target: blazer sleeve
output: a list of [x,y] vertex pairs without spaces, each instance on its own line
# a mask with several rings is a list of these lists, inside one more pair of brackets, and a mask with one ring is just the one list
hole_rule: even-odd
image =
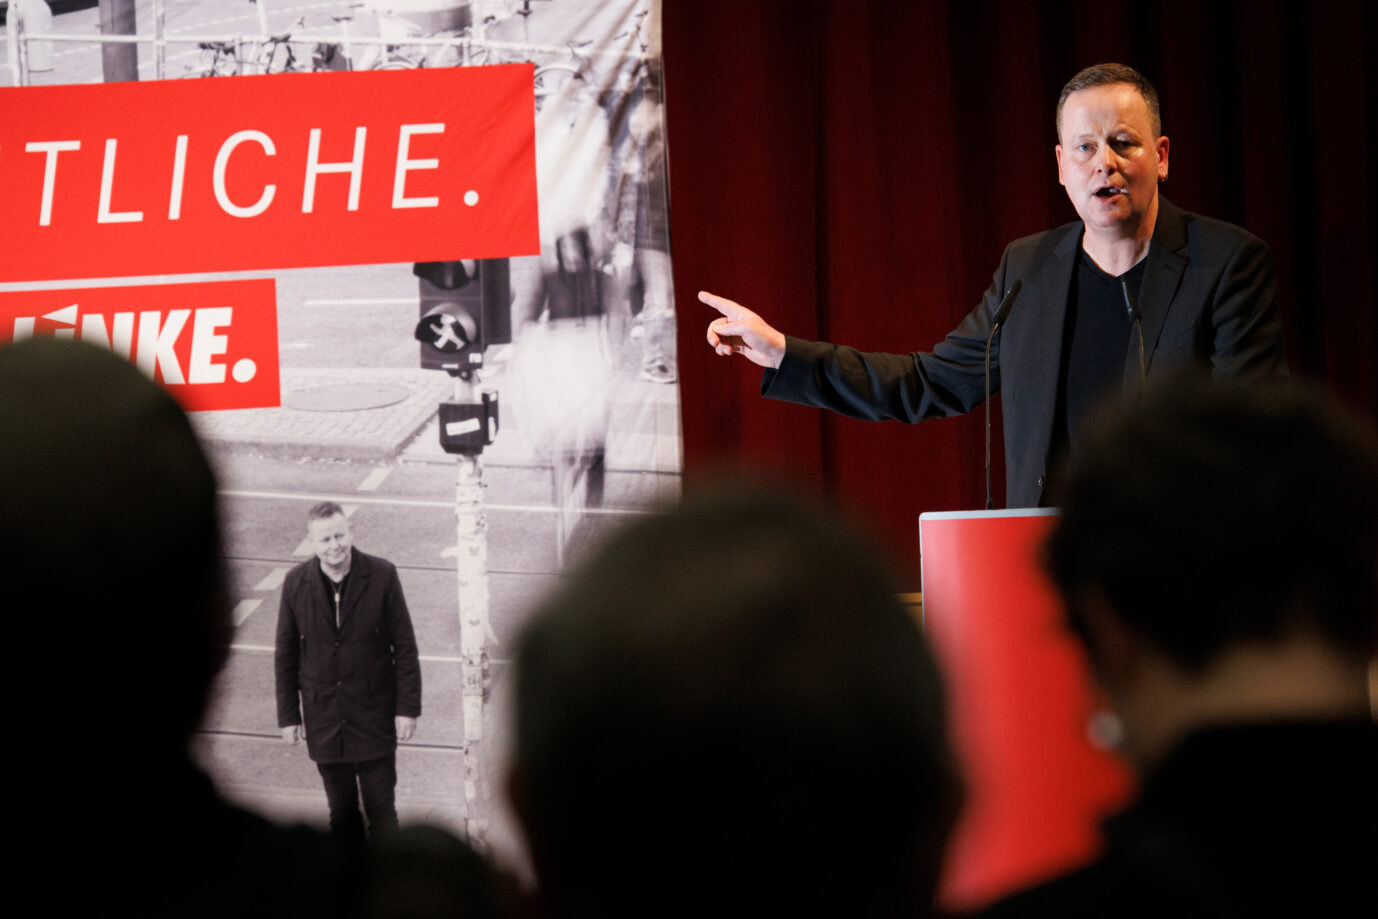
[[301,635],[291,599],[296,581],[289,576],[283,586],[277,624],[274,660],[278,726],[283,727],[302,724],[299,693],[300,685],[299,679],[301,648]]
[[396,685],[396,715],[415,718],[421,715],[421,675],[418,649],[413,627],[397,571],[393,566],[385,598],[387,617],[390,627]]
[[[830,410],[860,420],[897,420],[909,423],[964,414],[985,402],[985,352],[1002,294],[1011,250],[1007,248],[993,279],[979,303],[932,351],[903,354],[861,351],[849,347],[786,337],[786,353],[778,370],[766,370],[762,379],[762,396]],[[999,392],[999,351],[997,339],[991,357],[991,393]]]
[[1257,238],[1249,234],[1230,256],[1222,277],[1221,287],[1212,310],[1212,375],[1218,378],[1262,379],[1287,376],[1283,345],[1281,313],[1277,299],[1274,266],[1268,246]]

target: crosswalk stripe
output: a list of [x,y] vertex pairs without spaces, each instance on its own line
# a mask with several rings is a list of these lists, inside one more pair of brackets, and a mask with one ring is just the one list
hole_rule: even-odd
[[237,627],[243,623],[249,616],[253,614],[262,603],[262,599],[254,598],[250,599],[241,600],[236,606],[233,613],[235,626]]
[[359,491],[375,491],[389,475],[393,467],[378,467],[373,470],[356,489]]
[[284,568],[274,568],[270,573],[261,580],[253,589],[257,591],[271,591],[279,588],[282,584],[288,569]]

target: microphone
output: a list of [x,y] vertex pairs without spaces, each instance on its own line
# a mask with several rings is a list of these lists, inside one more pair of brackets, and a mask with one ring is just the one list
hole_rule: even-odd
[[991,433],[990,400],[991,396],[990,369],[992,344],[995,335],[1005,322],[1022,287],[1022,280],[1016,279],[1006,293],[996,313],[985,351],[985,468],[986,490],[986,510],[994,509],[990,479],[991,465]]
[[1012,309],[1014,302],[1022,287],[1022,280],[1016,279],[1014,283],[1009,289],[995,315],[994,326],[998,326],[1003,325]]
[[1121,278],[1121,288],[1128,315],[1134,324],[1137,332],[1138,354],[1138,360],[1140,371],[1140,384],[1146,382],[1145,348],[1141,316],[1128,287],[1127,279]]

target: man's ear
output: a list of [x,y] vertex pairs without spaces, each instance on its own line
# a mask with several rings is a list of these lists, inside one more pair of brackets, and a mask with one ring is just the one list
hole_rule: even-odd
[[1139,678],[1141,666],[1140,647],[1129,628],[1124,624],[1103,593],[1098,590],[1090,589],[1078,594],[1071,602],[1073,606],[1094,675],[1112,702],[1122,698],[1135,684]]
[[542,826],[539,811],[533,804],[528,777],[525,770],[514,761],[508,767],[504,780],[504,789],[518,822],[531,864],[539,886],[545,886],[548,869],[547,853],[548,845]]
[[525,835],[531,836],[532,809],[525,771],[517,763],[509,763],[504,779],[504,790]]

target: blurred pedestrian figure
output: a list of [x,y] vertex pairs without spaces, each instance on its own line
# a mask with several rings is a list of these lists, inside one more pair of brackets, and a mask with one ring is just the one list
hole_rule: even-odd
[[[629,334],[640,342],[640,376],[656,383],[672,383],[676,381],[675,320],[669,237],[667,163],[662,110],[656,85],[644,84],[628,116],[627,150],[614,181],[613,195],[615,244],[611,261],[615,272],[624,279],[620,292],[633,319]],[[619,338],[614,340],[615,347],[623,345]]]
[[564,81],[556,91],[538,98],[537,157],[541,244],[539,279],[519,294],[515,312],[521,324],[517,339],[514,378],[519,426],[528,434],[538,455],[552,462],[556,506],[566,507],[582,480],[584,500],[590,507],[602,504],[607,434],[611,407],[613,360],[609,349],[603,267],[609,255],[608,228],[604,210],[610,149],[607,117],[581,75]]

